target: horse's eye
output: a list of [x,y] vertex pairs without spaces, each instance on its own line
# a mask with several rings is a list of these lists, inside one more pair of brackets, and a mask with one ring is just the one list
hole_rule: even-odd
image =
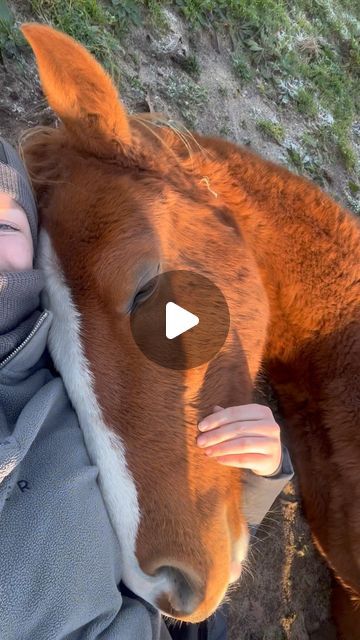
[[154,292],[157,286],[158,278],[154,277],[148,282],[137,292],[134,298],[132,306],[132,311],[149,298]]

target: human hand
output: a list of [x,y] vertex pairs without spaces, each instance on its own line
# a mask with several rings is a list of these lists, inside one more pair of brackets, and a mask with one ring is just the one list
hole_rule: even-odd
[[198,428],[202,433],[197,438],[197,444],[204,449],[206,455],[215,459],[220,463],[228,466],[251,469],[255,474],[265,476],[272,475],[279,467],[282,457],[280,430],[269,407],[257,404],[241,405],[225,409],[218,406],[214,407],[214,412],[205,418],[199,423]]

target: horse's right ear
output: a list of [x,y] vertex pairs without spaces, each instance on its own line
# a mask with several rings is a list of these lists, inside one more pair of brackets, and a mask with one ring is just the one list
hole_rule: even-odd
[[101,66],[85,48],[67,35],[49,26],[35,23],[22,24],[21,30],[34,52],[44,93],[47,97],[49,104],[60,118],[71,135],[72,144],[95,155],[104,157],[114,155],[118,150],[119,144],[123,148],[131,144],[131,134],[129,122],[126,112],[120,101],[118,93],[110,77]]

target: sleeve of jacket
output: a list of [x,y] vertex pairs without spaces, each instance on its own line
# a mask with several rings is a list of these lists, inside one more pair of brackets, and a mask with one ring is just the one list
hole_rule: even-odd
[[276,498],[281,492],[289,481],[293,478],[294,472],[289,453],[286,447],[282,446],[282,460],[281,467],[275,475],[267,476],[259,476],[249,471],[246,474],[244,482],[243,505],[243,509],[246,520],[251,528],[257,527],[261,522],[271,507]]

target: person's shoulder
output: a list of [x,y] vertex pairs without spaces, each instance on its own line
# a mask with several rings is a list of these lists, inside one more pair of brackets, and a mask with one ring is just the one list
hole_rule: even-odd
[[[0,608],[22,611],[21,630],[39,616],[44,629],[48,629],[47,617],[65,629],[68,623],[75,629],[80,628],[85,620],[94,620],[98,615],[121,610],[121,597],[116,586],[120,583],[122,571],[120,546],[110,521],[98,483],[98,469],[90,461],[78,421],[64,388],[60,377],[47,381],[31,400],[22,416],[26,419],[32,416],[41,423],[36,437],[16,469],[16,481],[1,514],[1,543],[0,576],[12,576],[12,584],[16,585],[16,593],[0,578],[0,589],[5,599]],[[27,637],[51,637],[44,632]]]

